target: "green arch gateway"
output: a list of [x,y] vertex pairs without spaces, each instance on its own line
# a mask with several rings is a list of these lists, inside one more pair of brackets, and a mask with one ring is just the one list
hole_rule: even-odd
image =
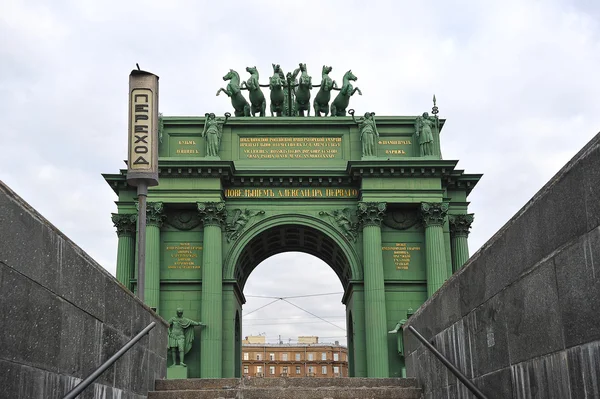
[[[159,185],[148,190],[145,302],[168,321],[182,307],[187,317],[205,324],[185,359],[188,377],[215,378],[239,377],[241,372],[241,320],[244,286],[253,269],[263,260],[282,251],[299,251],[318,256],[334,270],[344,287],[343,303],[346,307],[350,375],[360,377],[402,377],[404,366],[401,341],[397,339],[398,323],[436,291],[468,258],[467,236],[474,216],[468,213],[467,197],[482,175],[456,170],[457,160],[442,160],[439,139],[444,120],[438,119],[434,101],[433,116],[375,116],[370,112],[349,117],[220,117],[209,113],[199,117],[162,117],[159,150]],[[117,280],[135,292],[137,286],[136,249],[136,188],[127,185],[126,170],[103,176],[118,196],[118,213],[111,215],[118,234]]]

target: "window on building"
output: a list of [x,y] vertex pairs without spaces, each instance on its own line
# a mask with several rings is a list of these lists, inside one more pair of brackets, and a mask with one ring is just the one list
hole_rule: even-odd
[[256,356],[256,360],[262,360],[262,358],[261,354],[257,354]]
[[276,374],[275,373],[275,366],[269,366],[269,373],[272,375]]
[[244,366],[243,370],[244,374],[248,374],[249,372],[249,366]]
[[296,353],[295,355],[295,359],[296,361],[300,361],[301,359],[301,355],[300,353]]
[[249,353],[245,352],[243,354],[243,360],[249,360]]
[[309,366],[308,369],[308,373],[310,374],[314,373],[314,368],[313,366]]
[[287,366],[283,366],[282,368],[282,372],[283,374],[287,374],[288,372],[288,368]]
[[339,374],[339,366],[333,366],[333,370],[334,374]]
[[334,353],[333,356],[333,360],[335,361],[339,361],[339,355],[338,353]]
[[270,361],[274,361],[275,359],[275,355],[274,353],[270,353],[269,355],[269,359]]
[[282,353],[281,356],[281,360],[286,361],[288,360],[288,353]]
[[314,359],[314,354],[312,353],[308,353],[308,359],[309,361],[313,361]]
[[301,368],[300,366],[296,366],[296,374],[301,374]]
[[327,354],[328,353],[325,352],[321,353],[321,360],[327,360]]
[[325,375],[327,374],[327,366],[322,366],[322,374]]
[[258,373],[262,373],[263,371],[263,370],[262,366],[256,366],[256,372]]

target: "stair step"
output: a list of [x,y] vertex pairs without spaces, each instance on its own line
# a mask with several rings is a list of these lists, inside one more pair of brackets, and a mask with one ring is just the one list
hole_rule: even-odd
[[241,399],[358,399],[421,399],[421,389],[414,387],[372,387],[350,388],[349,387],[303,388],[299,387],[287,388],[250,388],[228,389],[206,389],[153,391],[148,393],[148,399]]
[[170,380],[156,380],[155,387],[156,391],[175,390],[229,389],[249,388],[326,388],[330,387],[353,388],[416,387],[416,380],[411,378],[361,378],[357,377],[317,378],[313,377],[285,378],[280,378],[256,378],[242,379],[236,378],[214,379],[192,379]]

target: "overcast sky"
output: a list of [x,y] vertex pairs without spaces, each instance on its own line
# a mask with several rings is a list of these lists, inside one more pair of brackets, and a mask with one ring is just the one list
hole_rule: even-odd
[[[217,89],[223,86],[222,76],[232,67],[246,77],[245,66],[258,66],[263,81],[271,72],[271,63],[279,63],[287,73],[303,61],[318,82],[322,64],[334,66],[331,76],[339,82],[344,72],[351,68],[364,95],[352,97],[350,105],[360,113],[369,110],[381,115],[414,115],[430,110],[432,93],[437,96],[441,117],[448,119],[441,137],[443,158],[460,160],[458,168],[485,175],[469,197],[475,218],[470,239],[471,254],[484,243],[599,130],[600,4],[597,0],[407,1],[147,1],[0,1],[0,162],[0,178],[114,275],[117,239],[110,217],[116,197],[99,174],[117,172],[126,156],[128,74],[135,64],[160,76],[160,111],[167,115],[199,115],[231,111],[227,96],[214,97]],[[269,341],[311,334],[322,336],[324,341],[344,340],[344,312],[339,295],[291,299],[292,303],[342,327],[333,327],[281,300],[244,318],[244,335],[265,333]],[[282,254],[265,261],[251,276],[244,292],[248,297],[245,314],[272,301],[249,295],[284,296],[342,292],[342,286],[328,266],[308,255]],[[290,319],[273,322],[273,317]]]

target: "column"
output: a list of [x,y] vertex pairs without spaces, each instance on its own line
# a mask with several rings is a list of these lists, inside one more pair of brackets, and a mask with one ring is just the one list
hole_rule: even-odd
[[448,210],[448,203],[421,203],[421,204],[421,214],[425,227],[426,266],[427,272],[427,292],[429,297],[442,286],[449,276],[448,275],[445,252],[443,228],[444,221]]
[[469,258],[468,241],[469,230],[474,219],[474,214],[465,214],[463,215],[450,215],[449,218],[451,240],[452,260],[453,272],[458,271],[466,262]]
[[116,214],[112,213],[112,220],[117,230],[118,239],[117,258],[117,265],[116,276],[118,281],[130,290],[131,290],[131,278],[132,278],[135,265],[135,242],[136,222],[137,216],[134,214]]
[[357,214],[362,227],[363,235],[365,310],[366,345],[367,355],[367,377],[389,377],[386,311],[381,232],[381,223],[385,213],[386,204],[374,202],[359,202]]
[[160,296],[160,229],[165,218],[164,212],[164,207],[162,202],[149,202],[147,205],[146,247],[145,292],[145,303],[152,308],[158,313],[159,300]]
[[222,345],[223,324],[222,313],[223,309],[222,294],[222,226],[225,221],[226,213],[224,202],[197,203],[199,212],[204,224],[203,260],[202,269],[201,321],[207,326],[201,332],[201,378],[222,378]]

